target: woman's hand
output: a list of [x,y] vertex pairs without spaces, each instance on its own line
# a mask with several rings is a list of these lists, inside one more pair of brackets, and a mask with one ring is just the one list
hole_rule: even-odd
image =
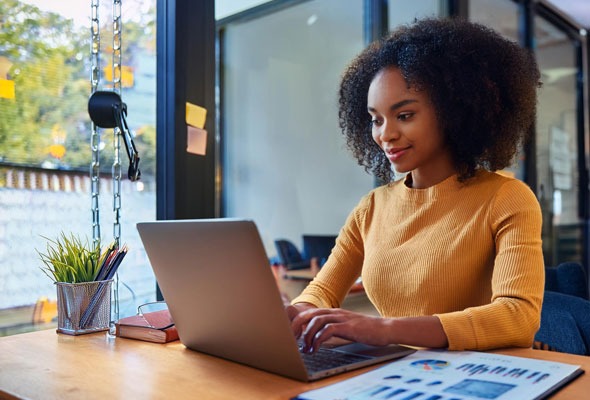
[[297,303],[293,305],[287,304],[285,304],[285,309],[288,316],[289,320],[293,321],[293,320],[297,315],[306,310],[310,309],[314,309],[316,308],[313,304],[307,303]]
[[320,346],[331,338],[338,338],[378,346],[382,346],[390,344],[402,344],[414,346],[434,348],[444,348],[448,346],[448,339],[437,316],[427,316],[396,318],[387,318],[372,316],[338,308],[319,308],[307,303],[298,303],[288,307],[287,312],[291,321],[292,330],[295,336],[302,341],[304,352],[315,352]]
[[292,329],[296,337],[302,339],[304,352],[315,352],[325,342],[330,338],[335,337],[377,346],[393,343],[391,335],[392,331],[390,327],[392,320],[384,318],[370,316],[338,308],[334,309],[307,307],[294,308],[301,305],[296,304],[288,315],[292,322]]

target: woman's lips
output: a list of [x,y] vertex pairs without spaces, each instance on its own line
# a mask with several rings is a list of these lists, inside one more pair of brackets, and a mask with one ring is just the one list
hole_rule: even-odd
[[396,161],[405,154],[410,147],[408,146],[409,147],[397,148],[393,148],[385,149],[385,152],[388,159],[392,162]]

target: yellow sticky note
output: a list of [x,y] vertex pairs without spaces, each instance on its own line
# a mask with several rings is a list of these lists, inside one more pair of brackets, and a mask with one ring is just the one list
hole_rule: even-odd
[[0,98],[13,99],[15,98],[15,84],[13,80],[0,79]]
[[207,131],[202,129],[187,125],[187,152],[194,154],[201,155],[206,155],[207,135]]
[[[121,82],[121,86],[124,88],[130,88],[134,86],[134,68],[132,67],[123,65],[120,72],[121,74],[120,78]],[[103,76],[106,82],[113,82],[113,70],[112,66],[104,66],[103,69]]]
[[197,128],[203,129],[205,124],[207,110],[205,108],[186,102],[186,122],[187,124]]

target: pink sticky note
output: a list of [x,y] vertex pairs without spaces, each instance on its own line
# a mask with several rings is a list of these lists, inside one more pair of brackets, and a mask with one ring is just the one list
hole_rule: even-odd
[[207,130],[197,128],[187,124],[187,152],[194,154],[201,155],[206,155],[207,134]]

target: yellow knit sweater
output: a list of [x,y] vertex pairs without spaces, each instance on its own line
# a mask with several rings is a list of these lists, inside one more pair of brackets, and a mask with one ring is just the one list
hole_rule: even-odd
[[319,274],[293,302],[309,302],[318,307],[339,307],[350,287],[361,274],[366,294],[383,317],[437,315],[447,336],[450,350],[480,350],[510,346],[529,347],[539,326],[544,286],[544,265],[541,242],[541,214],[538,202],[531,190],[521,181],[486,171],[479,171],[474,178],[462,184],[453,176],[432,187],[424,189],[409,189],[402,180],[377,188],[364,197],[349,216],[339,235],[331,255]]

